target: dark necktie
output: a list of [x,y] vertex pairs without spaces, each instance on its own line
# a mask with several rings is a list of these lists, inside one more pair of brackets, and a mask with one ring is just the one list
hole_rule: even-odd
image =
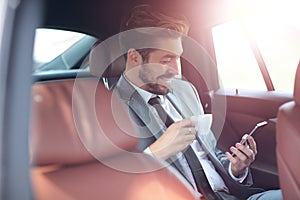
[[[202,194],[206,199],[211,200],[219,199],[212,190],[210,186],[208,181],[201,164],[197,157],[195,153],[192,149],[190,145],[189,145],[183,153],[183,154],[189,165],[196,184],[197,188]],[[148,103],[154,107],[157,111],[158,114],[167,127],[171,125],[174,121],[166,112],[161,105],[160,99],[158,96],[151,98]]]

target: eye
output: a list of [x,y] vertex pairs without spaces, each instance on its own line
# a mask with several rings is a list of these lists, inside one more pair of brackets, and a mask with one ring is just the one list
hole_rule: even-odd
[[170,58],[165,58],[159,62],[164,65],[168,64],[173,60]]

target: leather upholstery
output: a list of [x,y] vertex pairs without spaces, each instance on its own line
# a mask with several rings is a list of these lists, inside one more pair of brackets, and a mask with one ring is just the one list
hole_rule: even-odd
[[279,108],[277,124],[277,160],[278,164],[280,185],[283,193],[284,199],[300,199],[300,173],[299,169],[300,163],[299,155],[300,137],[300,77],[300,62],[296,74],[294,92],[294,100],[290,102],[284,104]]
[[[71,167],[59,167],[55,166],[35,167],[31,172],[34,195],[35,199],[42,200],[51,200],[55,199],[64,200],[97,200],[101,199],[106,200],[142,200],[164,199],[183,200],[195,199],[192,194],[177,178],[171,171],[165,168],[155,172],[139,174],[129,173],[118,171],[99,162],[92,162],[79,165],[75,165]],[[136,166],[143,167],[160,164],[153,159],[145,156],[145,160],[131,160]],[[122,162],[128,161],[128,156],[124,155],[124,156],[121,155],[116,158],[122,165]]]
[[[31,140],[32,162],[39,165],[54,164],[66,164],[70,165],[94,160],[93,156],[91,156],[91,152],[100,159],[108,157],[118,152],[114,145],[127,150],[133,149],[137,143],[137,139],[124,132],[115,123],[115,118],[111,110],[112,93],[108,91],[95,79],[78,79],[75,84],[75,80],[58,81],[34,84],[32,91],[32,131]],[[121,119],[127,126],[127,132],[134,133],[134,128],[130,126],[131,122],[128,118],[124,117]],[[123,109],[118,109],[118,116],[124,116]],[[115,101],[114,106],[118,106]],[[109,141],[104,140],[109,137]],[[108,142],[112,141],[113,145]]]
[[101,43],[99,42],[95,44],[90,53],[89,62],[91,74],[97,77],[111,78],[118,77],[122,74],[121,73],[125,70],[125,58],[121,52],[120,54],[120,49],[119,44],[115,41],[113,41],[109,40],[109,46],[107,43],[103,42]]
[[[145,154],[133,154],[128,152],[135,150],[137,140],[126,112],[122,108],[109,90],[104,87],[96,78],[82,78],[74,80],[67,80],[39,83],[34,84],[32,88],[32,111],[30,145],[32,167],[30,172],[34,199],[49,200],[57,199],[61,200],[88,199],[112,199],[134,200],[145,199],[168,199],[177,200],[196,199],[185,181],[177,173],[166,167],[162,163]],[[119,123],[123,123],[122,127],[127,129],[119,128]],[[133,173],[142,171],[147,173]],[[150,171],[154,168],[159,170]]]

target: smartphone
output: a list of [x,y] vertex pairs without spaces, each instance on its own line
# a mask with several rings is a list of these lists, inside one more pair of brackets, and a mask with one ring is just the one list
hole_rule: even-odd
[[[248,137],[252,135],[257,129],[264,126],[268,124],[268,123],[267,121],[263,121],[256,124],[256,125],[246,137],[242,137],[242,138],[240,142],[243,146],[247,141]],[[235,156],[235,154],[233,153],[230,155]]]

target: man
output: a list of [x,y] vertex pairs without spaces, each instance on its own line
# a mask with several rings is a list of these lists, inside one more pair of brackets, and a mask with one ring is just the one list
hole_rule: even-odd
[[[181,74],[180,57],[183,51],[182,42],[182,35],[186,35],[189,27],[187,21],[184,17],[170,12],[162,11],[148,5],[141,5],[134,8],[128,17],[121,26],[121,30],[125,31],[120,38],[122,48],[126,50],[126,69],[115,87],[115,91],[123,102],[128,106],[131,116],[137,125],[140,136],[139,148],[145,152],[157,158],[170,162],[188,181],[197,191],[207,199],[282,199],[280,190],[264,192],[260,189],[250,187],[252,180],[248,167],[254,160],[257,153],[256,144],[252,136],[248,137],[248,146],[238,143],[230,148],[235,157],[228,152],[224,154],[217,149],[209,150],[196,135],[195,126],[189,117],[196,115],[203,114],[202,106],[198,95],[191,83],[177,78]],[[199,168],[204,170],[204,174],[196,174]],[[162,112],[166,113],[163,117]],[[206,181],[208,185],[203,184]]]

